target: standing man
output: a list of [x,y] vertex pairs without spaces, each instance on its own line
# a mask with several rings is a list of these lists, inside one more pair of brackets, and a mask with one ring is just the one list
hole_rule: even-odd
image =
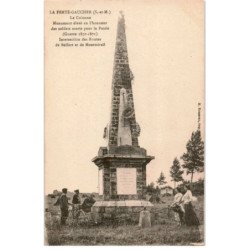
[[61,216],[61,225],[65,225],[69,214],[69,210],[68,207],[69,209],[68,197],[66,196],[67,192],[67,188],[63,188],[62,190],[62,194],[60,198],[60,202]]
[[79,191],[78,189],[73,191],[75,192],[75,193],[72,200],[73,206],[73,219],[78,218],[80,213],[80,211],[79,207],[81,203],[80,197],[79,195]]

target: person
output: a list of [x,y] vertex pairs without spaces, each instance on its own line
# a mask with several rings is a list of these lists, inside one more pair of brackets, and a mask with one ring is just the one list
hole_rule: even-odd
[[185,220],[185,224],[188,226],[199,226],[199,220],[195,212],[193,207],[192,202],[194,199],[193,195],[192,197],[192,191],[191,193],[190,187],[189,185],[185,185],[184,188],[184,194],[182,198],[182,201],[184,206],[185,214],[184,218]]
[[151,216],[149,210],[148,212],[145,206],[141,212],[140,211],[139,223],[139,227],[142,228],[151,227]]
[[74,204],[79,204],[82,202],[80,200],[79,189],[73,191],[75,192],[75,193],[73,197],[72,202]]
[[51,213],[48,208],[45,208],[45,223],[46,227],[50,229],[52,226],[52,218]]
[[92,207],[96,201],[95,202],[94,196],[95,198],[94,194],[91,194],[89,200],[89,201],[91,205]]
[[73,219],[78,218],[80,214],[80,210],[79,205],[80,207],[81,202],[79,194],[79,189],[73,191],[75,192],[75,193],[72,200],[73,208]]
[[95,201],[96,200],[92,197],[95,195],[89,195],[91,196],[85,195],[82,196],[85,197],[85,198],[82,204],[82,210],[87,213],[91,211],[91,207],[94,205]]
[[61,225],[65,225],[69,214],[69,206],[68,197],[66,196],[67,192],[67,188],[63,188],[62,190],[62,194],[61,194],[60,198],[59,202],[60,200],[61,217]]
[[182,198],[183,196],[181,192],[181,188],[179,187],[177,187],[174,191],[175,193],[174,200],[172,204],[171,203],[171,207],[175,213],[175,217],[176,221],[180,222],[180,225],[184,225],[185,223],[184,219],[184,215],[185,211],[182,202]]

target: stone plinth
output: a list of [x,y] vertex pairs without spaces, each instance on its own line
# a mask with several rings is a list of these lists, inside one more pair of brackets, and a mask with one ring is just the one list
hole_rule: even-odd
[[117,220],[118,222],[122,220],[127,220],[129,219],[130,221],[138,223],[139,219],[139,214],[144,208],[145,206],[149,211],[151,210],[153,206],[149,201],[143,200],[124,200],[122,201],[98,201],[94,204],[92,208],[92,212],[94,216],[94,220],[97,222],[101,221],[104,219],[110,219]]
[[[92,160],[98,167],[99,173],[101,173],[99,176],[99,185],[99,194],[102,200],[135,200],[146,199],[146,166],[154,157],[146,155],[146,150],[139,147],[129,146],[120,146],[118,147],[113,147],[110,149],[106,149],[102,147],[99,151],[99,155]],[[129,187],[127,189],[128,193],[126,193],[126,187],[123,186],[126,185]]]

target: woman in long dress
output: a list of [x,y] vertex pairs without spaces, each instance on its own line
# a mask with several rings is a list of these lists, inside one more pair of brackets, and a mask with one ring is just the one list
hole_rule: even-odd
[[193,207],[192,202],[194,199],[194,198],[190,189],[189,185],[185,185],[187,186],[184,186],[184,191],[185,193],[182,198],[182,201],[184,205],[185,214],[184,219],[185,217],[185,224],[188,226],[199,226],[199,220],[195,212]]
[[174,190],[175,192],[174,200],[171,206],[173,210],[175,213],[175,220],[179,222],[181,226],[182,225],[184,224],[184,211],[185,213],[182,203],[182,199],[183,195],[182,195],[180,187],[178,187]]

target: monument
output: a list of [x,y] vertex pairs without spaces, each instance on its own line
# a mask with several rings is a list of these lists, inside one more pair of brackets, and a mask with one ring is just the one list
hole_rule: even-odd
[[129,64],[126,40],[124,15],[121,11],[118,20],[113,72],[111,110],[111,116],[110,123],[105,127],[103,136],[108,142],[106,147],[100,147],[98,155],[91,160],[97,165],[99,173],[98,175],[99,181],[99,195],[102,201],[96,201],[91,211],[105,214],[114,212],[123,207],[123,212],[126,212],[126,208],[130,211],[138,211],[145,207],[149,207],[153,206],[150,202],[146,200],[146,166],[154,157],[148,156],[146,150],[139,146],[138,138],[140,134],[140,127],[136,120],[132,88],[133,75],[130,69]]

